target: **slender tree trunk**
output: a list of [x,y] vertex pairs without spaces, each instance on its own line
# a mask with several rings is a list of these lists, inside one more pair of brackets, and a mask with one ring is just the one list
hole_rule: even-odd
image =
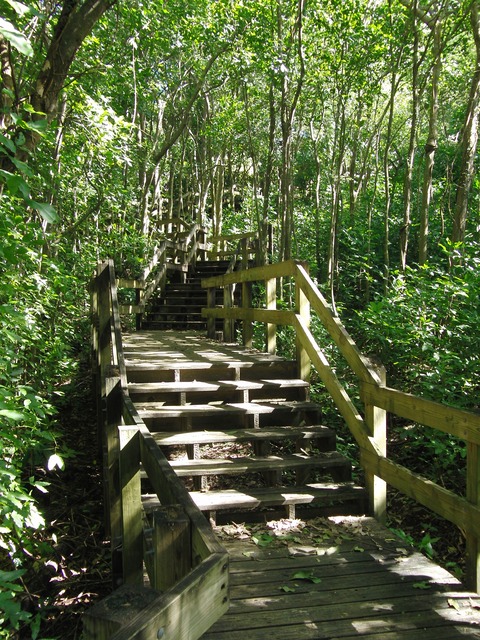
[[476,51],[476,63],[471,83],[469,96],[461,141],[462,156],[456,194],[452,237],[453,243],[462,243],[465,239],[465,233],[467,217],[468,197],[474,173],[474,164],[478,140],[480,93],[480,19],[479,14],[480,10],[479,1],[475,0],[471,5],[470,16]]
[[267,234],[270,205],[273,165],[274,166],[275,141],[276,125],[276,114],[274,88],[272,78],[269,88],[269,130],[268,149],[262,189],[263,193],[263,210],[260,233],[261,255],[260,262],[264,265],[267,261]]
[[391,76],[391,85],[389,103],[389,112],[385,148],[383,157],[385,198],[384,215],[384,229],[383,252],[383,259],[384,263],[383,272],[384,293],[386,294],[389,286],[390,272],[390,220],[391,198],[390,171],[390,151],[392,139],[392,133],[394,113],[394,106],[397,81],[396,70],[393,70]]
[[254,143],[254,137],[251,126],[248,90],[246,83],[243,87],[243,91],[247,132],[250,150],[250,155],[252,163],[253,173],[253,194],[256,226],[260,237],[260,243],[263,244],[263,239],[262,235],[263,229],[260,210],[260,204],[258,200],[259,185],[258,172],[258,163],[257,154]]
[[404,210],[403,223],[400,233],[400,258],[402,272],[406,269],[410,227],[411,223],[412,191],[413,175],[417,130],[419,115],[420,102],[419,75],[419,36],[416,12],[414,10],[413,15],[414,43],[413,58],[412,85],[412,107],[409,146],[407,156],[406,169],[403,194],[404,198]]
[[[282,146],[280,173],[280,204],[279,208],[281,232],[280,251],[280,260],[286,260],[291,258],[293,229],[293,208],[294,208],[292,155],[293,133],[293,126],[297,107],[303,84],[305,73],[305,66],[303,54],[303,43],[302,39],[304,0],[298,0],[295,29],[297,42],[297,55],[300,67],[293,96],[290,105],[288,102],[289,90],[287,73],[283,73],[282,84],[281,112]],[[282,19],[279,9],[279,34],[282,35]]]
[[223,217],[223,199],[225,179],[224,151],[217,158],[212,179],[212,186],[213,196],[212,200],[213,208],[213,227],[214,235],[221,235],[222,231]]
[[432,27],[433,35],[433,62],[431,88],[428,138],[425,147],[425,159],[421,209],[420,210],[419,247],[419,264],[422,265],[427,261],[428,253],[429,222],[431,201],[433,193],[433,173],[435,154],[438,144],[438,99],[439,83],[442,64],[442,58],[441,54],[442,46],[442,18],[439,12]]

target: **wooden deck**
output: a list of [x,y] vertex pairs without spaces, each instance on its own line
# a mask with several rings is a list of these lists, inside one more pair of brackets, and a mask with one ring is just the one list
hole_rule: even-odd
[[[229,524],[215,529],[230,556],[230,610],[203,636],[203,640],[264,640],[271,637],[278,640],[330,639],[358,637],[375,640],[414,640],[480,638],[480,597],[465,590],[456,578],[409,547],[372,519],[364,517],[339,517],[300,521],[277,521],[269,527],[267,523],[260,525]],[[224,380],[240,380],[251,363],[265,363],[265,379],[271,362],[281,360],[273,356],[207,340],[201,334],[166,331],[162,332],[142,332],[124,336],[125,357],[129,365],[145,371],[144,383],[148,383],[147,369],[168,370],[170,376],[174,362],[174,376],[164,380],[179,383],[195,380],[189,372],[194,362],[207,370],[222,367]]]
[[[230,552],[230,610],[203,636],[203,640],[264,640],[270,637],[276,640],[334,639],[358,637],[374,640],[412,640],[480,638],[480,599],[477,594],[468,593],[451,574],[406,546],[387,530],[370,518],[347,517],[310,520],[302,530],[289,528],[289,521],[277,521],[274,530],[264,526],[251,532],[241,525],[231,525],[217,529],[222,543]],[[256,536],[257,544],[251,539]]]

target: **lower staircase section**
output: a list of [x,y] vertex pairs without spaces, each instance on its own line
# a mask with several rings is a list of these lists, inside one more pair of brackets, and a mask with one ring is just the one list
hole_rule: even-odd
[[[238,518],[251,520],[287,516],[358,514],[365,513],[365,490],[353,483],[351,463],[336,450],[335,433],[322,423],[322,413],[319,405],[309,400],[309,384],[297,378],[296,363],[235,345],[227,345],[207,340],[201,333],[172,331],[145,331],[125,336],[124,343],[129,393],[141,417],[167,456],[177,475],[183,478],[195,504],[214,521],[222,522]],[[158,506],[158,500],[145,485],[143,499],[146,512]]]

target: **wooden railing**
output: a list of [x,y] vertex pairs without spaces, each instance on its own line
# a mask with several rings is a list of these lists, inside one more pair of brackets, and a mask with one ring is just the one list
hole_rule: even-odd
[[[282,263],[260,267],[203,280],[201,285],[209,291],[209,308],[202,310],[207,322],[209,337],[215,337],[215,318],[224,318],[224,335],[231,338],[233,334],[232,323],[241,320],[243,325],[243,341],[246,346],[252,346],[253,322],[266,323],[266,349],[273,354],[276,347],[276,325],[291,325],[295,329],[298,368],[300,377],[308,379],[313,365],[358,444],[370,499],[371,513],[382,522],[386,517],[386,485],[392,486],[459,527],[467,539],[466,582],[470,588],[480,592],[480,415],[456,409],[387,387],[383,368],[372,364],[359,350],[341,322],[332,312],[327,302],[309,276],[306,265],[295,260]],[[456,494],[387,458],[387,412],[453,435],[465,441],[467,449],[467,472],[465,497]],[[363,404],[363,412],[359,411],[338,378],[309,328],[312,310],[315,312],[357,379],[359,396]],[[289,277],[295,282],[295,303],[293,309],[276,310],[277,280]],[[252,285],[255,281],[265,284],[265,299],[262,303],[263,308],[252,308]],[[220,308],[215,308],[214,287],[224,287],[226,304]],[[233,286],[242,286],[242,307],[233,307]]]
[[245,264],[251,260],[255,259],[259,254],[258,247],[258,235],[255,231],[248,233],[238,233],[215,236],[209,238],[209,243],[208,258],[211,260],[222,260],[226,259],[231,260],[234,255],[241,257]]
[[137,329],[141,328],[142,318],[147,303],[153,293],[161,293],[165,286],[168,271],[179,271],[186,272],[189,264],[194,264],[199,259],[205,259],[207,248],[204,229],[197,224],[193,224],[188,227],[185,221],[177,218],[173,218],[162,223],[175,240],[163,240],[154,248],[152,257],[137,279],[118,278],[117,283],[118,288],[135,290],[135,304],[119,304],[120,314],[135,314]]
[[[84,635],[87,640],[110,638],[114,640],[153,639],[163,637],[176,640],[196,640],[228,609],[228,555],[216,538],[205,518],[192,501],[183,483],[179,480],[138,414],[128,394],[125,364],[123,355],[119,308],[113,261],[99,264],[91,285],[92,301],[92,339],[98,422],[103,459],[106,514],[106,527],[112,539],[113,579],[115,585],[143,585],[145,568],[153,594],[148,605],[135,616],[135,607],[132,602],[127,624],[112,623],[111,617],[87,613],[84,619]],[[140,482],[140,468],[145,473],[162,506],[145,515],[142,505]]]

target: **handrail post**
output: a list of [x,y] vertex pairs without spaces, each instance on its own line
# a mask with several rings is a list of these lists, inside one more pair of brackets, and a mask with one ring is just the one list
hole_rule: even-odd
[[[267,310],[276,310],[276,278],[271,278],[266,280],[266,306]],[[270,354],[276,354],[276,324],[267,323],[267,352]]]
[[[223,338],[224,342],[230,343],[234,341],[234,319],[225,316],[224,321],[224,336]],[[223,294],[224,308],[225,310],[233,308],[233,299],[234,285],[225,285]]]
[[119,428],[120,460],[119,470],[120,480],[122,522],[122,556],[123,582],[127,584],[143,584],[143,538],[140,472],[140,453],[138,428],[124,426]]
[[[309,381],[311,370],[311,361],[306,349],[302,344],[297,335],[296,336],[296,355],[298,372],[298,376],[305,381]],[[295,283],[295,298],[296,310],[308,328],[310,325],[310,303],[307,297],[297,281]],[[303,265],[308,274],[308,266],[305,262],[305,264]]]
[[[365,468],[365,480],[369,498],[369,502],[370,512],[380,523],[385,524],[387,511],[387,483],[372,472]],[[379,451],[383,456],[387,457],[387,414],[385,410],[378,407],[371,403],[365,403],[365,422],[377,446]],[[386,371],[383,365],[375,364],[375,371],[379,379],[382,386],[386,386]]]
[[[242,329],[243,345],[248,348],[252,348],[253,344],[253,322],[244,318],[242,325]],[[242,308],[246,310],[252,307],[252,282],[242,282]]]
[[156,509],[153,513],[153,546],[154,556],[153,579],[153,588],[162,591],[166,591],[174,585],[192,569],[191,547],[191,524],[188,516],[181,505],[168,505]]
[[[216,300],[216,292],[215,287],[211,287],[207,289],[207,307],[210,309],[214,309]],[[212,316],[208,316],[207,321],[207,337],[211,339],[215,339],[215,323],[216,325],[215,317]]]
[[[144,295],[145,292],[144,289],[136,288],[135,292],[136,294],[136,305],[139,306],[143,303]],[[143,311],[139,313],[136,313],[136,331],[141,330],[142,326]]]
[[122,508],[120,496],[118,489],[119,459],[119,436],[118,427],[122,420],[122,391],[120,377],[105,377],[104,382],[103,401],[105,410],[103,429],[104,434],[103,453],[104,494],[105,506],[105,529],[111,540],[112,566],[112,579],[115,586],[117,582],[123,580],[123,573],[121,553],[122,539]]
[[240,240],[241,246],[242,269],[247,269],[248,267],[249,254],[248,253],[248,239],[245,237]]
[[[466,584],[468,588],[476,592],[480,592],[480,541],[477,533],[472,530],[465,531],[466,539]],[[480,454],[478,445],[471,442],[467,442],[467,469],[466,496],[467,500],[476,506],[480,506]]]

